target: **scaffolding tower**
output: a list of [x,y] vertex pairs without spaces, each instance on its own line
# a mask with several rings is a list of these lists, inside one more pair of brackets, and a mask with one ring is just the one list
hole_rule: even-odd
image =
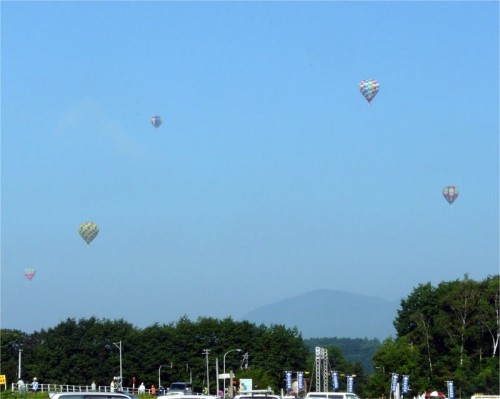
[[328,353],[327,349],[319,347],[315,347],[315,359],[316,381],[316,392],[328,392]]

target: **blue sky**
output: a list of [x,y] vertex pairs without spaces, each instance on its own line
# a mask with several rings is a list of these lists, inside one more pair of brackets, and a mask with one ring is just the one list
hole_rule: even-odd
[[[2,177],[1,327],[30,331],[51,327],[68,317],[122,318],[140,327],[177,320],[181,316],[238,317],[257,307],[323,287],[393,300],[406,297],[419,283],[449,281],[469,276],[479,281],[499,271],[499,9],[498,2],[1,2],[1,111]],[[358,91],[359,81],[373,78],[380,82],[379,93],[369,105]],[[89,248],[77,233],[80,223],[93,220],[101,229]],[[456,184],[461,194],[451,207],[442,196],[442,188]],[[27,266],[38,270],[31,283],[22,274]],[[155,130],[148,119],[161,114],[164,124]]]

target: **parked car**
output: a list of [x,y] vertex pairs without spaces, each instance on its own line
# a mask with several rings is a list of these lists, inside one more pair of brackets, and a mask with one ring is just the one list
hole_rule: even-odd
[[167,394],[163,396],[160,396],[156,399],[221,399],[211,395],[193,394],[186,394],[180,393],[176,392],[178,393]]
[[126,395],[131,399],[138,399],[138,397],[132,393],[127,390],[118,390],[120,391],[116,391],[116,392],[125,394]]
[[359,399],[359,398],[356,394],[352,393],[344,392],[310,392],[306,394],[306,399]]
[[167,395],[178,394],[190,395],[193,394],[193,390],[192,383],[188,382],[172,382],[170,386],[167,391]]
[[49,393],[50,399],[132,399],[130,394],[126,394],[122,392],[95,392],[89,391],[87,392],[55,392]]
[[241,391],[237,396],[236,394],[235,399],[281,399],[279,395],[275,395],[272,390],[252,390],[250,391]]

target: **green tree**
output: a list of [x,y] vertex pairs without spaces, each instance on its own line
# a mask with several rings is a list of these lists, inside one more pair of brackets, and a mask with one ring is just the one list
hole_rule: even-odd
[[[0,351],[0,357],[1,361],[0,374],[6,375],[7,383],[17,381],[19,364],[18,365],[19,350],[23,351],[22,357],[25,349],[29,352],[31,349],[28,344],[28,334],[24,333],[19,330],[6,329],[1,330]],[[23,376],[27,375],[26,371],[23,366],[21,371]],[[24,362],[24,364],[31,364],[28,362]]]
[[[394,322],[397,333],[396,339],[386,340],[374,356],[374,364],[376,372],[370,379],[368,384],[371,394],[387,391],[384,381],[388,372],[409,373],[413,392],[431,389],[446,390],[445,381],[454,380],[457,397],[470,395],[476,392],[496,393],[499,389],[498,345],[499,333],[499,310],[498,301],[500,289],[498,276],[489,277],[481,282],[472,281],[466,274],[463,279],[449,282],[442,282],[435,288],[429,283],[417,286],[409,297],[401,302],[401,307]],[[385,370],[385,375],[381,375],[379,370]]]

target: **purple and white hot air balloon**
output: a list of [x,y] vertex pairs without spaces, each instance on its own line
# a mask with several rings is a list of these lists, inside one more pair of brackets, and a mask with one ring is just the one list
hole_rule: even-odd
[[455,201],[459,194],[459,191],[457,187],[453,186],[446,186],[443,190],[443,194],[444,198],[448,201],[450,205]]
[[160,126],[162,123],[163,122],[161,116],[156,115],[151,117],[151,124],[156,128],[160,127]]

